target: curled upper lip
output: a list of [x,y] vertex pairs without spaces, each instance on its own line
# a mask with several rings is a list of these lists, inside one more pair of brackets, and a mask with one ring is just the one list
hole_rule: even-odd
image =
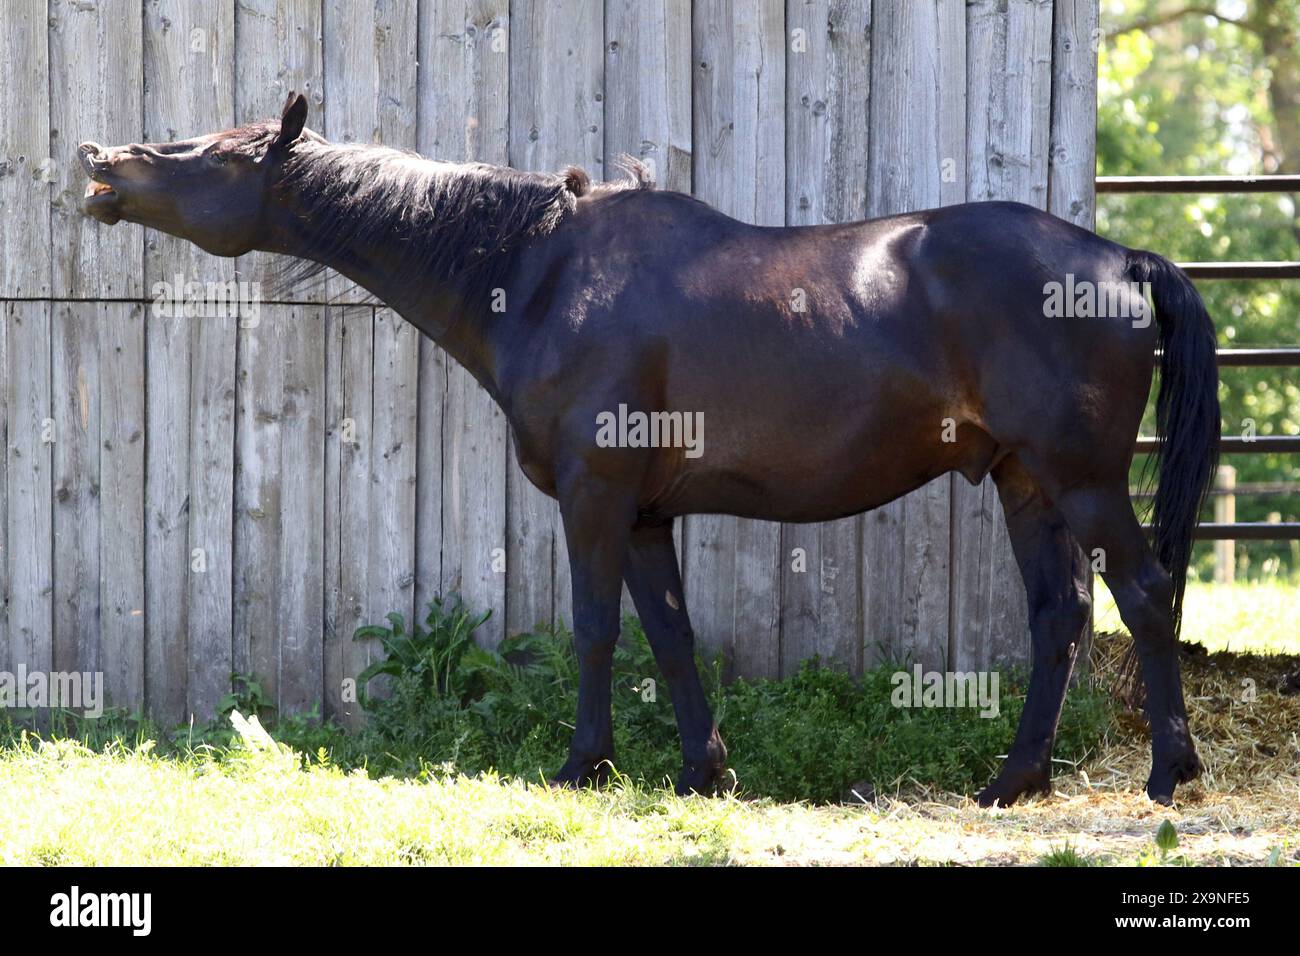
[[78,147],[78,153],[82,167],[90,178],[99,180],[108,167],[107,161],[101,158],[104,153],[103,148],[94,142],[83,142]]

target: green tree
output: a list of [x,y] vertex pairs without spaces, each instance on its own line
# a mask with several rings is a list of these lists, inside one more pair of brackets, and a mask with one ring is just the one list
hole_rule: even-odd
[[[1300,0],[1221,0],[1216,4],[1137,0],[1103,0],[1104,43],[1099,55],[1098,169],[1100,175],[1180,175],[1300,173]],[[1300,204],[1294,195],[1102,195],[1098,210],[1098,232],[1128,245],[1152,249],[1179,261],[1250,260],[1300,260]],[[1217,325],[1222,347],[1300,345],[1300,281],[1202,282],[1199,286]],[[1223,369],[1221,389],[1225,434],[1241,434],[1251,421],[1260,435],[1300,434],[1300,376],[1295,369]],[[1260,455],[1232,456],[1241,482],[1300,482],[1298,456]],[[1286,571],[1300,573],[1300,549],[1281,542],[1238,545],[1250,576]],[[1239,498],[1237,520],[1262,522],[1272,511],[1293,522],[1300,514],[1300,495]],[[1198,547],[1197,566],[1202,577],[1209,572],[1209,545]],[[1153,434],[1153,409],[1149,408],[1144,434]]]

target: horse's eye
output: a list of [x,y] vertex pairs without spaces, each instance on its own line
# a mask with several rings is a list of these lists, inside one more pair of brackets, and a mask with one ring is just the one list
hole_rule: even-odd
[[219,153],[213,153],[210,157],[212,162],[218,165],[225,165],[229,159],[226,155]]

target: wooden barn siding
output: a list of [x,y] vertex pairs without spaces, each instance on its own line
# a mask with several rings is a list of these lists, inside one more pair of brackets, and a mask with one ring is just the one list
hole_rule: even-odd
[[[355,627],[395,610],[408,617],[450,589],[495,612],[483,639],[569,619],[569,574],[558,508],[519,473],[502,414],[471,378],[414,330],[340,280],[303,286],[248,321],[159,317],[149,306],[156,281],[267,280],[267,256],[220,260],[161,234],[98,227],[80,216],[76,141],[169,140],[276,113],[289,88],[308,93],[312,125],[336,141],[378,141],[438,156],[553,170],[572,163],[611,179],[621,152],[650,162],[661,185],[691,191],[734,216],[768,225],[840,221],[968,200],[1014,198],[1092,226],[1097,0],[245,0],[18,0],[0,5],[0,438],[0,668],[102,669],[112,702],[171,720],[211,714],[233,671],[255,674],[283,711],[312,707],[351,721],[339,689],[375,652],[350,638]],[[695,515],[677,527],[691,612],[703,650],[728,654],[735,674],[778,676],[816,653],[851,669],[910,655],[929,666],[987,667],[1028,657],[1023,597],[993,486],[948,476],[869,515],[821,525],[782,525]]]

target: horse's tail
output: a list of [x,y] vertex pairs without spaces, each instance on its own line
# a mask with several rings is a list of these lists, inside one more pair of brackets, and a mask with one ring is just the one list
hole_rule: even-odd
[[1216,337],[1213,323],[1196,288],[1186,274],[1169,260],[1151,252],[1131,251],[1127,273],[1132,280],[1148,284],[1149,300],[1154,304],[1161,352],[1159,362],[1160,383],[1156,408],[1157,449],[1153,464],[1158,476],[1151,521],[1153,551],[1173,582],[1172,608],[1175,638],[1180,632],[1182,604],[1196,526],[1216,469],[1220,438]]

